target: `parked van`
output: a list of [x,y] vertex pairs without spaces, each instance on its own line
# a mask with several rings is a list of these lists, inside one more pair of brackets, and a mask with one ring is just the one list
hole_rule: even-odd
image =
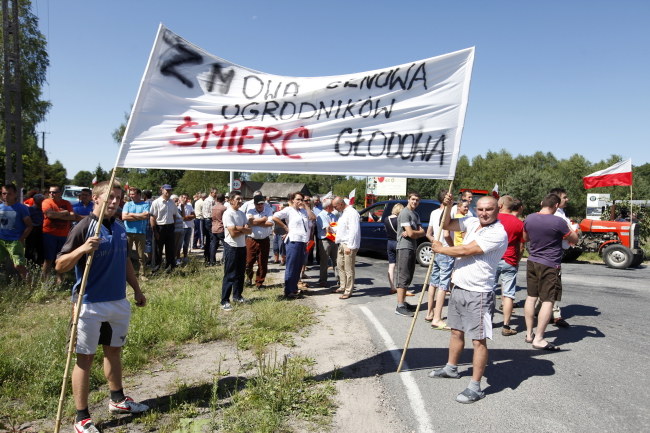
[[73,205],[79,201],[78,197],[82,189],[87,187],[83,187],[74,185],[65,185],[63,191],[62,198],[68,201]]

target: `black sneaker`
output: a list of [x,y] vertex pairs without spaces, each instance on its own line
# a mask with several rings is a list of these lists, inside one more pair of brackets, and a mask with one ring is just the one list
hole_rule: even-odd
[[397,306],[395,312],[395,314],[408,317],[413,317],[414,315],[405,304],[404,306]]
[[404,302],[404,304],[408,310],[412,312],[416,311],[417,307],[417,306],[409,304],[408,302]]

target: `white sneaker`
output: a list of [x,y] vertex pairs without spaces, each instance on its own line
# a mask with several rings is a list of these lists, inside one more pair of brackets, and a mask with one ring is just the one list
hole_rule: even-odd
[[232,309],[232,307],[230,303],[229,302],[225,302],[225,303],[221,305],[221,309],[225,311],[231,311]]
[[88,418],[81,421],[75,423],[74,426],[75,433],[100,433],[99,431],[94,425],[91,419],[89,418]]
[[140,403],[135,402],[133,399],[127,396],[123,401],[117,403],[109,400],[109,412],[113,413],[126,414],[134,414],[143,412],[148,410],[150,408],[148,406]]

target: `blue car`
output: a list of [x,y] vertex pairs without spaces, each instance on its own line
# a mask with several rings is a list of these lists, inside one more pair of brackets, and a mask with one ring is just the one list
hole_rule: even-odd
[[[406,207],[408,201],[404,199],[402,200],[391,200],[378,202],[360,211],[361,240],[360,251],[379,253],[386,256],[387,238],[384,222],[385,218],[390,215],[395,204],[400,203]],[[440,203],[436,200],[432,200],[422,199],[415,212],[419,215],[423,228],[427,230],[431,212],[440,207]],[[423,237],[418,240],[418,247],[416,251],[416,260],[422,266],[428,266],[431,260],[431,246],[426,237]]]

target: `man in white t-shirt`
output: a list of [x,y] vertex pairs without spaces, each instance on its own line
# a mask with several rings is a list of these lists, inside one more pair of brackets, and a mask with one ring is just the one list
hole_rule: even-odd
[[223,257],[224,269],[224,274],[222,282],[222,289],[221,306],[224,311],[230,311],[232,308],[230,304],[230,296],[233,295],[233,301],[241,303],[245,302],[242,295],[243,291],[245,271],[246,249],[246,236],[252,233],[245,215],[239,209],[243,201],[240,191],[232,191],[230,194],[230,202],[231,206],[223,213],[222,219],[225,233]]
[[[508,240],[506,231],[498,220],[498,202],[493,196],[483,196],[477,203],[478,218],[470,217],[451,219],[448,213],[444,214],[443,229],[455,231],[464,230],[466,234],[462,245],[447,247],[436,241],[432,242],[432,248],[435,253],[441,253],[456,258],[455,271],[452,280],[455,286],[452,292],[448,307],[448,324],[451,328],[451,332],[448,361],[445,367],[433,371],[428,375],[433,378],[460,378],[457,368],[464,346],[465,333],[471,338],[474,350],[472,378],[468,387],[456,397],[456,401],[463,403],[472,403],[486,396],[479,386],[488,358],[487,338],[492,339],[492,318],[494,311],[494,280],[498,264],[507,247]],[[443,204],[449,207],[452,202],[451,194],[447,194]]]

